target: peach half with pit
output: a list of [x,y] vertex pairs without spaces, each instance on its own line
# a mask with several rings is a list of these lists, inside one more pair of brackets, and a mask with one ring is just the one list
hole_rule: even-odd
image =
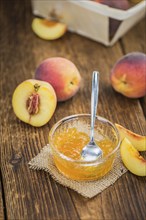
[[32,22],[32,29],[35,34],[42,39],[47,40],[54,40],[59,38],[62,37],[65,33],[67,29],[67,28],[66,24],[54,21],[50,21],[46,19],[40,18],[34,18]]
[[77,68],[70,60],[60,57],[53,57],[45,60],[37,67],[35,74],[35,79],[40,80],[46,81],[52,85],[56,93],[58,102],[59,101],[65,101],[72,97],[76,94],[79,89],[81,81],[81,77],[79,72]]
[[38,127],[42,126],[48,122],[51,118],[55,110],[56,106],[57,100],[55,92],[53,88],[49,83],[41,81],[30,79],[25,81],[24,81],[16,87],[16,88],[13,94],[12,100],[12,104],[14,112],[19,119],[24,122],[36,127]]
[[124,140],[122,139],[127,138],[138,151],[146,151],[146,136],[142,136],[133,132],[130,130],[118,124],[115,124],[120,134],[121,140]]
[[134,174],[140,176],[146,176],[146,161],[139,153],[132,144],[127,138],[124,138],[121,144],[120,149],[121,157],[124,164],[127,169]]
[[138,98],[142,97],[146,95],[146,54],[139,52],[133,52],[124,56],[119,60],[116,63],[111,71],[110,77],[111,83],[114,89],[118,92],[130,98]]

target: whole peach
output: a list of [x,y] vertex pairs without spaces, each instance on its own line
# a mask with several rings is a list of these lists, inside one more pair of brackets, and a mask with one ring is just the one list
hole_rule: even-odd
[[118,92],[128,97],[133,98],[137,98],[142,97],[146,95],[146,54],[138,52],[133,52],[124,56],[119,60],[118,60],[111,71],[110,77],[111,83],[114,89]]
[[75,95],[79,88],[80,87],[81,77],[79,72],[75,65],[70,61],[64,58],[60,57],[53,57],[45,60],[40,64],[36,70],[35,74],[35,78],[39,80],[42,80],[50,83],[53,87],[56,93],[58,102],[59,101],[64,101],[70,98]]

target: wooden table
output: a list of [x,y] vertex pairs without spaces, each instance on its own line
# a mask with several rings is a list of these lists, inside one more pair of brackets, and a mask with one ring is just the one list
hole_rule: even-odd
[[[103,116],[114,122],[116,122],[140,134],[144,134],[145,127],[146,105],[146,99],[129,99],[115,92],[112,88],[109,79],[110,70],[116,61],[123,55],[133,51],[146,52],[145,41],[145,21],[143,20],[139,23],[111,48],[107,48],[99,43],[69,32],[62,38],[58,40],[50,42],[42,40],[35,36],[31,29],[31,23],[33,18],[30,1],[28,0],[21,1],[17,0],[3,0],[1,6],[1,48],[0,52],[1,56],[1,141],[1,170],[0,219],[19,220],[66,220],[64,219],[74,220],[81,219],[92,220],[96,219],[101,220],[141,220],[146,219],[146,179],[141,177],[136,176],[128,172],[124,175],[113,185],[92,199],[86,199],[72,190],[62,186],[53,180],[48,173],[41,171],[34,171],[29,168],[28,163],[33,157],[39,153],[42,147],[48,143],[48,134],[50,129],[56,121],[66,116],[77,113],[86,113],[90,111],[91,72],[97,68],[101,73],[100,84],[100,94],[99,99],[98,114]],[[34,128],[18,120],[13,112],[11,101],[13,92],[16,86],[21,82],[29,78],[33,78],[35,69],[43,59],[54,56],[61,56],[71,60],[75,63],[79,70],[83,79],[83,84],[79,92],[71,99],[62,103],[58,103],[55,113],[49,123],[40,128]]]

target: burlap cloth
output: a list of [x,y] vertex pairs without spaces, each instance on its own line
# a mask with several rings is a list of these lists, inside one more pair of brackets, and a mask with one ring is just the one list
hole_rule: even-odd
[[123,165],[120,156],[120,152],[118,152],[112,170],[105,176],[101,179],[94,181],[77,181],[71,180],[62,175],[58,170],[54,164],[50,150],[49,145],[46,145],[37,156],[32,159],[29,163],[30,168],[37,170],[43,170],[49,173],[52,177],[54,179],[59,183],[76,191],[83,196],[87,198],[91,198],[98,194],[114,183],[118,178],[124,174],[127,170]]

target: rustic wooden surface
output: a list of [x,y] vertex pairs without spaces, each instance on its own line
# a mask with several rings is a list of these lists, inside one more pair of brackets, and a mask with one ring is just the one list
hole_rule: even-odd
[[[142,220],[146,218],[146,214],[145,210],[146,204],[146,178],[138,177],[128,172],[124,175],[113,185],[92,199],[86,199],[81,196],[72,190],[64,187],[53,180],[47,173],[40,171],[33,171],[29,169],[28,163],[34,156],[38,154],[43,146],[48,143],[48,133],[53,124],[63,117],[72,114],[85,112],[89,112],[90,106],[91,72],[97,68],[101,73],[98,114],[103,116],[114,122],[119,123],[140,134],[144,134],[145,129],[146,103],[146,98],[136,99],[129,99],[115,92],[111,87],[109,79],[109,72],[115,62],[123,55],[129,52],[136,51],[146,52],[144,31],[145,29],[145,20],[143,20],[132,29],[118,42],[113,47],[108,48],[98,43],[74,34],[68,33],[60,39],[52,42],[44,41],[35,36],[31,29],[31,23],[33,18],[30,1],[26,0],[22,2],[18,0],[2,0],[0,9],[1,29],[0,39],[1,47],[0,51],[1,59],[1,126],[1,158],[0,213],[0,219],[19,220],[44,220],[48,219],[53,220],[77,219],[120,220]],[[41,128],[35,128],[23,123],[16,118],[13,112],[11,102],[13,92],[16,86],[22,81],[33,77],[35,69],[43,59],[53,56],[63,56],[73,61],[79,69],[83,79],[83,84],[78,94],[68,101],[63,103],[59,103],[54,115],[48,124]]]

